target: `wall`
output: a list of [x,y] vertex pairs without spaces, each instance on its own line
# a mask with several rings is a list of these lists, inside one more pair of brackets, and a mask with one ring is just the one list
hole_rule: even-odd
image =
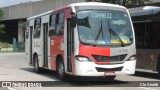
[[4,12],[4,20],[14,19],[18,19],[30,17],[44,12],[57,8],[62,6],[67,5],[71,3],[82,2],[86,1],[84,0],[41,0],[43,1],[34,2],[22,3],[15,5],[7,7],[2,8]]
[[[52,10],[59,7],[73,3],[79,2],[83,2],[87,0],[41,0],[43,1],[33,2],[22,3],[15,5],[14,5],[7,7],[2,8],[2,9],[4,12],[4,19],[1,21],[0,22],[4,22],[8,22],[8,23],[11,22],[10,20],[17,22],[16,25],[13,24],[15,23],[10,23],[10,26],[14,26],[19,30],[17,30],[12,31],[18,34],[16,37],[14,34],[13,38],[14,36],[18,41],[19,42],[24,42],[25,29],[20,26],[22,25],[20,25],[22,20],[26,20],[26,18],[39,14],[46,12],[50,10]],[[6,24],[7,27],[5,28],[6,32],[8,29],[11,30],[12,30],[12,28],[8,27],[7,23]],[[12,38],[9,38],[5,41],[9,40],[11,43]],[[2,35],[5,37],[8,37],[7,34]],[[8,31],[7,33],[9,33]],[[11,32],[10,34],[12,34]]]

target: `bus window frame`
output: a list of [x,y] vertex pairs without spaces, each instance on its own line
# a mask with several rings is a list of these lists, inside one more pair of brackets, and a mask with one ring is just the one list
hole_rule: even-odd
[[[49,37],[55,36],[56,35],[55,31],[56,33],[56,14],[54,13],[50,15],[49,22]],[[52,19],[53,21],[52,16],[55,15],[55,21],[53,22],[55,22],[54,26],[50,24],[52,24]],[[52,30],[51,27],[54,27],[55,30]],[[53,31],[53,34],[50,33]]]
[[[56,26],[55,35],[58,36],[63,36],[64,34],[64,30],[65,18],[65,11],[63,10],[61,11],[56,13]],[[58,25],[63,25],[63,34],[58,35],[57,33],[57,29]],[[59,14],[62,13],[63,13],[63,23],[59,23]],[[60,31],[60,30],[59,29],[59,31]]]
[[[40,38],[41,31],[41,20],[42,20],[40,16],[38,19],[37,17],[34,21],[34,31],[33,38],[36,39]],[[40,19],[40,26],[39,27],[35,27],[37,26],[37,20]],[[38,30],[39,28],[40,30]]]
[[[58,35],[57,33],[57,29],[58,25],[63,25],[63,32],[64,32],[65,18],[65,11],[63,10],[58,12],[57,12],[50,15],[49,24],[50,29],[52,27],[51,22],[52,24],[52,18],[51,18],[54,14],[56,16],[55,21],[55,26],[54,24],[55,28],[55,33],[54,31],[53,35],[50,35],[51,29],[49,31],[49,37],[56,36],[63,36],[65,34],[63,33],[62,35]],[[59,23],[59,14],[60,14],[63,13],[63,23]]]

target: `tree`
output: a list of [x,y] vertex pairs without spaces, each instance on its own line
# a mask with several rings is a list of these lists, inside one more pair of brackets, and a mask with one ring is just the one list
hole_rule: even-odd
[[[5,25],[0,23],[0,33],[5,33],[4,29],[5,27]],[[2,9],[0,9],[0,21],[3,17],[4,13]]]
[[150,2],[152,0],[100,0],[103,2],[117,4],[122,5],[126,7],[140,6],[144,5],[146,1],[147,2]]
[[0,24],[0,33],[5,33],[5,32],[4,30],[5,26],[4,24]]

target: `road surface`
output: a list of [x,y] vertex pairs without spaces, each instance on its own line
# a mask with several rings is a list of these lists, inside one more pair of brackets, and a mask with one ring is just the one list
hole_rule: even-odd
[[[62,82],[56,77],[56,73],[52,71],[46,70],[43,72],[39,74],[35,73],[33,67],[28,65],[27,60],[26,62],[25,54],[23,53],[9,53],[5,54],[0,54],[0,81],[12,81],[16,83],[19,83],[15,81],[20,81],[21,83],[25,83],[25,81],[27,81],[31,83],[35,82],[40,83],[46,83],[45,86],[46,87],[36,88],[23,88],[19,87],[5,88],[0,88],[0,90],[55,90],[59,89],[62,90],[70,89],[77,90],[86,90],[90,89],[95,90],[107,90],[105,89],[112,90],[160,90],[160,83],[157,74],[153,73],[136,72],[136,74],[131,76],[122,75],[116,77],[115,81],[110,82],[101,77],[72,77],[70,81],[68,82]],[[154,85],[158,84],[158,87],[151,87],[153,86],[148,87],[144,86],[147,84],[154,84]],[[3,84],[1,83],[0,83],[1,86]]]

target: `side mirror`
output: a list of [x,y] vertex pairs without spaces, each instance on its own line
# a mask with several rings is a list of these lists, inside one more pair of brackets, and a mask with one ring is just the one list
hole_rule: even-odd
[[71,24],[73,28],[76,27],[77,21],[76,14],[73,12],[71,12],[72,17],[71,20]]

